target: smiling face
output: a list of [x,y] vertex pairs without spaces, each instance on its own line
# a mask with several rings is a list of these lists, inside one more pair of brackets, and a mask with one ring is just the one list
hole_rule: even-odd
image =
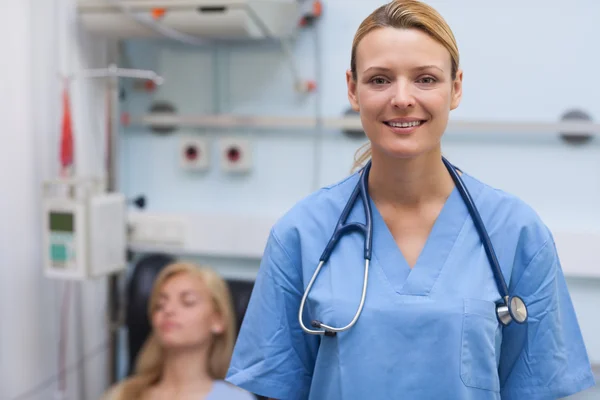
[[215,305],[210,292],[203,280],[198,277],[185,273],[179,273],[167,279],[160,289],[152,318],[153,329],[158,340],[165,349],[202,347],[210,345],[213,335],[222,333],[225,329],[222,319],[215,309]]
[[364,36],[356,48],[356,80],[351,71],[347,71],[348,96],[353,109],[359,112],[364,130],[371,143],[373,157],[394,158],[413,158],[433,152],[439,152],[441,138],[446,128],[450,112],[459,105],[462,93],[462,71],[457,71],[455,80],[452,76],[452,60],[449,52],[443,45],[421,30],[380,27],[372,30]]

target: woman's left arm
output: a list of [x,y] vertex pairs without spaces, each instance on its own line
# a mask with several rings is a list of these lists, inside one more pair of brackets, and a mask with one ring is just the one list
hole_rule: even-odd
[[594,379],[587,353],[552,235],[550,233],[548,238],[523,269],[513,277],[511,292],[525,299],[529,314],[528,321],[522,325],[514,323],[504,329],[499,370],[500,375],[501,393],[502,400],[518,400],[555,399],[568,396],[594,386]]

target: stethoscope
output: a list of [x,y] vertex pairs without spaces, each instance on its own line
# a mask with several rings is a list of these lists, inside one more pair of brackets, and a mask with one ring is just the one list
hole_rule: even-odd
[[[340,216],[335,230],[320,258],[320,261],[302,297],[298,317],[302,329],[309,334],[334,336],[339,332],[349,330],[357,321],[362,311],[365,302],[368,279],[369,265],[371,257],[373,236],[372,213],[368,193],[368,176],[371,166],[370,160],[364,168],[357,184]],[[356,313],[351,321],[345,326],[341,328],[336,328],[315,320],[311,323],[314,328],[322,328],[317,330],[307,328],[303,322],[303,310],[309,293],[323,265],[327,262],[337,243],[343,235],[352,231],[361,231],[364,236],[364,257],[365,261],[363,285],[361,299]],[[480,237],[493,272],[497,287],[502,298],[496,305],[496,317],[503,326],[508,326],[513,320],[521,325],[526,322],[528,315],[527,308],[522,298],[510,295],[492,244],[489,238],[487,231],[476,207],[456,168],[442,156],[443,161],[451,176],[469,212]],[[359,195],[363,205],[366,219],[365,224],[356,222],[345,223]]]

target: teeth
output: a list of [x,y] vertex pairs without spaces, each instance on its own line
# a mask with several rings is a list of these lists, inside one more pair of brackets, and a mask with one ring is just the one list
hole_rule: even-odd
[[415,121],[411,122],[399,123],[393,122],[389,122],[388,124],[393,127],[397,127],[406,128],[410,127],[419,126],[421,123],[421,121]]

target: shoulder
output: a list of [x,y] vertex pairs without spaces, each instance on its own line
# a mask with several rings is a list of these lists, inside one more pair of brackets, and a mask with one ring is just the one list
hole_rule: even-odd
[[514,194],[492,186],[477,179],[467,174],[466,180],[467,186],[479,187],[479,194],[475,200],[482,216],[490,224],[495,228],[517,232],[529,240],[533,240],[542,243],[550,239],[550,232],[546,225],[539,215],[532,206]]
[[246,391],[225,381],[220,380],[214,382],[214,386],[210,396],[209,400],[254,400],[255,398],[253,395]]
[[358,172],[328,186],[322,187],[299,201],[278,219],[271,229],[263,256],[262,263],[271,276],[277,276],[278,272],[285,275],[285,281],[298,282],[302,268],[307,262],[310,266],[318,259],[336,226],[341,213],[358,181]]
[[465,183],[469,189],[476,193],[474,200],[487,230],[491,237],[500,247],[514,251],[514,259],[516,263],[529,264],[540,251],[554,252],[554,239],[549,228],[532,206],[514,194],[487,184],[465,173]]
[[105,392],[101,398],[101,400],[119,400],[121,396],[121,394],[123,387],[123,383],[119,383],[111,387]]
[[288,210],[273,226],[271,233],[281,244],[286,245],[296,243],[303,233],[318,233],[332,230],[358,181],[358,173],[357,172],[327,186],[322,187],[299,201]]
[[328,215],[332,212],[340,210],[346,203],[348,198],[358,181],[358,174],[356,173],[345,178],[330,185],[323,187],[307,196],[299,201],[284,214],[277,222],[274,227],[276,231],[283,232],[304,223],[309,223]]

